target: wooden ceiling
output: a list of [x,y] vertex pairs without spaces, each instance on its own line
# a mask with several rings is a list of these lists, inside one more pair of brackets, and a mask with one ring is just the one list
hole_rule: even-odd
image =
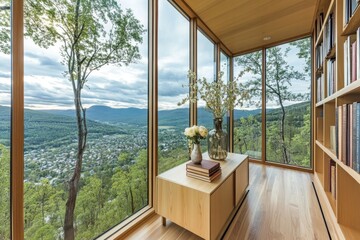
[[[269,45],[299,36],[311,33],[311,31],[317,0],[181,0],[186,3],[207,26],[233,54],[236,54]],[[270,40],[264,40],[265,37],[270,37]]]

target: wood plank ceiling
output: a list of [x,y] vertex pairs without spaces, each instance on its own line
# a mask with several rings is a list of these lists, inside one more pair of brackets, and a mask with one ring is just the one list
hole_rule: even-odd
[[[288,39],[311,33],[312,26],[317,0],[183,0],[211,30],[233,54],[236,54],[268,45]],[[263,39],[271,37],[266,41]]]

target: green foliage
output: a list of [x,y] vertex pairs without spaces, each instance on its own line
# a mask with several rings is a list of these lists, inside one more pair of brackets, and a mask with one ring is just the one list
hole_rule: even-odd
[[0,228],[0,240],[5,240],[10,239],[10,152],[8,148],[0,144],[0,217],[1,221]]
[[11,10],[10,12],[11,1],[9,0],[0,0],[0,8],[1,6],[0,13],[0,51],[6,54],[10,54],[11,34],[11,27],[10,29],[11,23]]

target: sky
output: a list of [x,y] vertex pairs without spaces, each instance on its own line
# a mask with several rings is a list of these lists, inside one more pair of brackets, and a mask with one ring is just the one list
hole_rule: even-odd
[[[177,103],[187,95],[187,72],[189,68],[189,21],[165,0],[159,0],[159,9],[158,76],[159,110],[178,108]],[[143,37],[144,41],[140,46],[141,59],[135,63],[121,67],[109,65],[103,67],[89,76],[87,84],[82,93],[82,99],[84,107],[89,107],[93,105],[105,105],[117,108],[135,107],[140,108],[148,108],[148,49],[147,32]],[[25,107],[35,109],[68,109],[73,108],[73,95],[70,82],[63,74],[66,69],[61,63],[62,58],[60,50],[61,45],[57,44],[46,49],[40,47],[33,43],[31,39],[25,38],[25,54],[24,58],[25,68],[24,84],[25,90]],[[198,31],[198,77],[214,78],[214,44]],[[10,71],[11,67],[10,56],[0,53],[0,105],[10,105]],[[119,2],[122,8],[130,8],[147,30],[147,0],[134,0],[130,1],[120,0]],[[297,58],[293,58],[288,61],[293,62],[295,66],[299,66]],[[199,102],[200,107],[205,103]],[[188,107],[185,103],[182,107]]]

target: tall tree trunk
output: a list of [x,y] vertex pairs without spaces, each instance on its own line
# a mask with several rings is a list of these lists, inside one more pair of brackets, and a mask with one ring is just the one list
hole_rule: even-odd
[[134,214],[135,212],[135,207],[134,202],[133,195],[131,187],[129,187],[130,196],[131,206],[131,213]]
[[75,100],[76,109],[76,113],[78,132],[78,147],[77,154],[76,163],[72,178],[70,179],[68,188],[69,188],[68,198],[66,204],[66,209],[64,223],[64,240],[72,240],[75,238],[74,219],[74,213],[79,183],[81,175],[81,172],[83,156],[85,150],[87,133],[86,120],[85,110],[81,107],[80,90],[76,94],[77,96]]
[[87,139],[87,135],[86,114],[85,110],[82,105],[81,98],[81,91],[83,87],[84,81],[81,74],[81,55],[79,50],[77,44],[81,34],[81,30],[79,25],[80,5],[80,0],[76,0],[75,17],[75,28],[73,37],[74,41],[71,50],[71,55],[68,64],[68,68],[73,89],[74,97],[74,102],[76,114],[76,118],[78,133],[78,143],[75,167],[73,174],[68,184],[68,198],[66,204],[65,216],[64,221],[64,240],[72,240],[75,238],[74,217],[74,213],[76,202],[82,166],[83,156],[85,150]]
[[289,162],[287,150],[285,142],[285,116],[286,114],[285,109],[281,100],[280,103],[282,112],[281,121],[281,126],[280,130],[281,134],[281,138],[282,152],[284,163],[288,164]]

